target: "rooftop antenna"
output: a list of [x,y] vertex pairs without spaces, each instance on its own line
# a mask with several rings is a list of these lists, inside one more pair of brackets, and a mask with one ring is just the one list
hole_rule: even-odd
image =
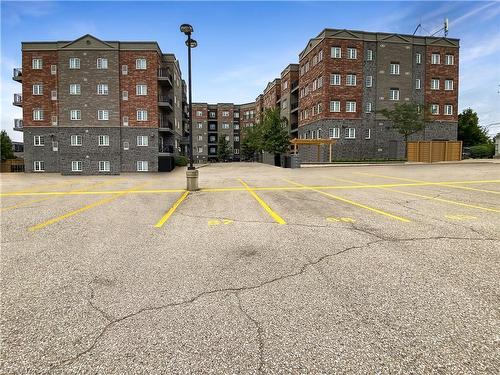
[[422,27],[421,23],[419,23],[416,28],[412,35],[415,35],[418,30],[418,29]]
[[434,32],[431,36],[433,36],[439,32],[442,31],[444,31],[444,36],[447,37],[449,29],[449,25],[448,18],[445,18],[443,27]]

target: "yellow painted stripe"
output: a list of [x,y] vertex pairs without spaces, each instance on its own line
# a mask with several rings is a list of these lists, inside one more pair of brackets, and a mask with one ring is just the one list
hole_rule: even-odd
[[44,198],[35,200],[25,201],[18,204],[6,207],[0,208],[0,211],[5,211],[22,207],[28,205],[32,203],[36,203],[48,200],[53,198],[48,197],[50,198]]
[[[452,200],[436,197],[408,192],[390,188],[381,188],[379,189],[391,192],[395,192],[406,195],[418,197],[426,199],[434,200],[450,204],[462,206],[470,208],[488,211],[493,212],[500,212],[500,210],[491,208],[474,205]],[[342,179],[336,179],[332,178],[330,179],[346,182],[361,184],[363,184],[359,182]]]
[[46,227],[55,223],[83,212],[110,202],[122,196],[127,194],[135,189],[146,185],[151,182],[147,182],[131,189],[127,191],[123,191],[122,193],[115,195],[111,197],[100,200],[93,203],[72,211],[60,216],[51,219],[33,226],[28,229],[30,231],[35,231]]
[[[410,222],[410,220],[390,213],[383,211],[379,209],[355,202],[351,200],[334,195],[314,188],[310,188],[310,190],[315,191],[321,194],[352,205],[386,216],[403,222]],[[298,185],[302,185],[287,179],[283,179],[286,181],[293,184]]]
[[161,228],[164,224],[170,217],[175,211],[178,207],[186,198],[189,194],[189,191],[185,191],[181,196],[172,206],[167,212],[155,225],[155,227],[160,228]]
[[286,222],[283,218],[270,208],[270,206],[264,201],[254,192],[252,188],[250,188],[243,180],[239,179],[238,180],[252,196],[278,224],[284,225]]
[[40,185],[38,185],[35,187],[27,189],[19,190],[21,191],[6,192],[3,194],[16,194],[16,193],[20,194],[25,193],[36,192],[43,188],[52,188],[66,185],[70,184],[71,185],[78,183],[74,181],[66,181],[64,182],[52,183]]
[[[453,185],[458,183],[456,182],[452,183],[444,182],[439,182],[434,184],[449,187],[457,189],[476,191],[495,194],[500,194],[500,191],[495,191],[468,187]],[[359,172],[359,173],[356,174],[368,175],[374,177],[378,177],[388,179],[418,183],[428,183],[430,182],[420,180],[410,179],[390,176]],[[498,181],[494,181],[492,182],[496,182]]]

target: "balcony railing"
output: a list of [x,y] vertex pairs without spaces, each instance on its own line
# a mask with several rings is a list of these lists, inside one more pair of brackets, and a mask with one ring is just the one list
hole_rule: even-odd
[[14,68],[13,71],[13,80],[18,81],[22,81],[22,69],[20,68]]
[[22,95],[20,94],[14,94],[14,96],[13,105],[20,106],[22,106]]
[[160,143],[159,148],[159,153],[173,153],[174,151],[174,146],[172,145],[161,145]]
[[298,80],[294,80],[293,82],[292,80],[291,87],[291,91],[293,91],[298,88],[299,83]]
[[160,118],[159,121],[159,128],[162,129],[173,130],[173,124],[170,120],[162,118]]
[[292,111],[296,109],[297,107],[298,109],[298,103],[291,103],[291,104],[290,106]]
[[23,119],[14,119],[14,127],[13,129],[18,131],[22,131],[23,130],[23,126],[24,124]]
[[171,109],[173,106],[173,100],[167,96],[163,95],[159,95],[158,98],[159,105],[165,105],[170,106]]
[[173,78],[171,73],[169,69],[161,68],[159,68],[158,71],[158,80],[160,81],[164,81],[170,84],[171,87],[172,85],[172,80]]

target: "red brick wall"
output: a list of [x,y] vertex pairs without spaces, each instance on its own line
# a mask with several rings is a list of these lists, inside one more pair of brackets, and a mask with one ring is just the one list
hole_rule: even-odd
[[[301,89],[312,83],[315,79],[322,75],[323,77],[323,87],[314,91],[310,91],[308,95],[299,99],[299,112],[304,110],[309,109],[309,115],[307,120],[301,120],[299,115],[299,127],[318,120],[327,118],[348,119],[361,118],[362,114],[363,72],[363,42],[359,41],[339,39],[325,39],[300,60],[300,66],[303,66],[308,60],[310,65],[309,71],[303,75],[299,77],[299,96]],[[337,73],[341,74],[341,86],[330,86],[330,73]],[[329,106],[330,100],[340,100],[341,112],[329,112]],[[356,86],[346,86],[346,75],[350,73],[356,74],[357,83]],[[333,46],[342,48],[342,57],[338,59],[331,58],[331,47],[335,47]],[[347,101],[356,101],[356,112],[350,113],[345,112]],[[357,49],[357,59],[347,59],[347,47],[352,47]],[[313,55],[317,55],[321,48],[323,51],[323,60],[314,66],[312,66]],[[313,116],[311,110],[312,106],[316,104],[321,101],[323,107],[322,112]]]
[[[57,51],[23,51],[22,62],[23,79],[22,84],[23,108],[23,114],[24,126],[51,126],[51,117],[58,114],[57,101],[51,101],[51,91],[57,89],[57,75],[51,75],[51,65],[57,65],[58,61]],[[44,110],[44,121],[33,121],[33,109],[39,108]],[[33,95],[33,91],[32,84],[43,84],[43,96]],[[32,69],[32,58],[42,58],[42,70],[36,70]]]
[[[443,121],[458,121],[458,95],[459,57],[458,48],[450,47],[441,47],[429,46],[426,49],[425,64],[425,102],[427,106],[434,104],[439,104],[439,115],[432,115],[433,119]],[[440,86],[439,90],[431,90],[431,79],[436,78],[440,80]],[[445,54],[450,54],[454,55],[454,65],[445,65]],[[453,115],[444,115],[444,104],[449,104],[453,105]],[[440,53],[440,64],[431,64],[431,55],[434,53]],[[453,79],[453,91],[447,91],[444,90],[446,79]]]
[[281,91],[280,82],[276,84],[263,95],[263,109],[274,108],[278,107],[277,101],[279,100]]
[[[129,126],[136,127],[158,127],[158,86],[157,75],[159,64],[159,56],[157,52],[153,51],[120,51],[119,65],[120,71],[120,107],[121,119],[125,116],[129,116]],[[137,121],[136,114],[137,109],[144,109],[148,111],[148,121]],[[136,96],[136,84],[147,84],[147,96]],[[136,70],[136,58],[146,58],[147,62],[147,70]],[[128,74],[123,76],[122,71],[122,65],[128,65]],[[122,91],[128,91],[128,100],[122,100]]]

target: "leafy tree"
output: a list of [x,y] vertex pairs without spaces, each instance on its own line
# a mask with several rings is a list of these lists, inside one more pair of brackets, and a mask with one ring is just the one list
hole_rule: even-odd
[[253,125],[255,126],[245,128],[242,130],[241,137],[241,144],[242,158],[245,160],[254,160],[255,154],[261,150],[261,138],[259,133],[261,129],[259,125]]
[[278,154],[285,153],[288,149],[290,143],[290,139],[287,127],[287,122],[286,118],[281,118],[279,107],[274,109],[267,109],[264,113],[262,121],[259,125],[260,129],[259,132],[262,150],[275,155]]
[[392,110],[384,109],[377,111],[383,115],[392,122],[393,128],[397,130],[400,134],[404,136],[405,144],[405,155],[406,153],[406,146],[409,136],[423,130],[426,124],[429,120],[429,111],[426,109],[422,109],[421,106],[416,103],[405,103],[401,104],[396,104]]
[[13,159],[14,157],[12,142],[9,136],[5,130],[2,130],[0,134],[1,160],[4,161],[8,159]]
[[490,142],[487,131],[479,126],[479,119],[477,113],[470,108],[464,110],[458,117],[458,140],[462,140],[463,146],[467,147],[476,145],[485,144]]
[[231,154],[231,149],[229,145],[229,141],[227,140],[225,135],[221,134],[220,138],[219,136],[217,151],[218,160],[222,162],[228,161],[229,158]]

